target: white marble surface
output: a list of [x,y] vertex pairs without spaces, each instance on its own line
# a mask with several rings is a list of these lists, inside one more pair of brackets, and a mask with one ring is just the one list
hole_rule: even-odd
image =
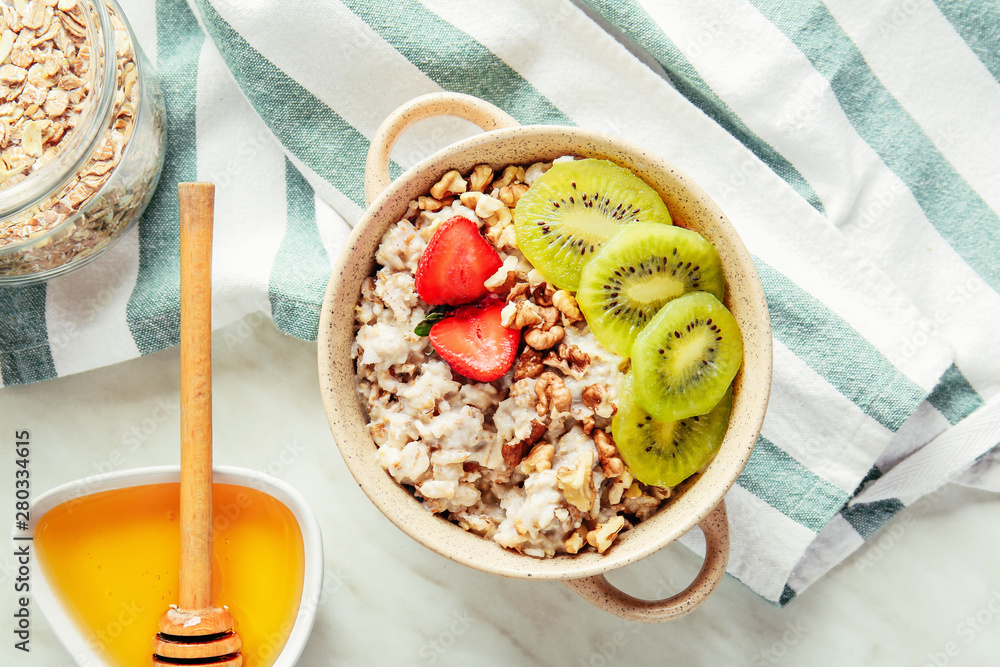
[[[729,576],[702,609],[671,624],[633,625],[594,609],[558,583],[505,580],[456,565],[416,544],[387,521],[358,489],[342,461],[328,429],[319,396],[314,345],[282,335],[263,315],[254,315],[216,332],[214,381],[216,462],[265,470],[295,485],[310,501],[324,531],[327,577],[320,612],[301,665],[652,665],[996,665],[1000,651],[1000,497],[959,487],[948,487],[909,520],[898,518],[882,533],[881,544],[869,544],[783,610],[772,607]],[[33,493],[103,470],[178,462],[178,354],[176,348],[126,363],[37,385],[0,389],[0,506],[13,519],[14,429],[31,429]],[[0,560],[0,665],[59,667],[73,665],[37,609],[33,608],[31,654],[13,650],[13,558],[6,549]],[[699,565],[694,554],[675,544],[610,579],[636,595],[678,590],[693,577]]]

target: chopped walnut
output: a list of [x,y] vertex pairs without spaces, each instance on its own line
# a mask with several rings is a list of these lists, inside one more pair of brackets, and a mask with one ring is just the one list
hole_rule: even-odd
[[589,408],[598,416],[605,418],[611,418],[617,411],[617,407],[611,400],[609,391],[607,385],[600,383],[596,383],[586,387],[582,393],[581,398],[584,405]]
[[[490,242],[499,249],[516,246],[516,229],[512,223],[513,217],[510,209],[506,207],[502,207],[483,221],[486,227],[485,236]],[[511,239],[509,234],[515,234]]]
[[585,406],[593,410],[598,406],[607,394],[607,387],[602,383],[596,383],[587,386],[582,392],[581,399]]
[[560,467],[557,472],[557,484],[569,503],[582,512],[590,511],[596,499],[596,491],[594,486],[592,469],[594,457],[593,452],[585,449],[577,458],[575,469],[567,466]]
[[515,285],[511,290],[507,298],[508,303],[519,300],[527,299],[529,295],[530,285],[527,283],[522,282]]
[[631,472],[626,469],[621,475],[616,478],[610,487],[608,493],[608,499],[611,504],[615,505],[621,502],[624,495],[629,489],[633,483],[633,478]]
[[498,197],[507,207],[515,207],[519,200],[529,188],[523,183],[513,183],[513,184],[499,188]]
[[551,297],[552,303],[562,314],[565,319],[568,323],[578,322],[584,319],[576,300],[571,292],[564,290],[558,290]]
[[552,162],[540,162],[530,165],[525,171],[525,175],[524,182],[530,186],[534,181],[536,179],[547,171],[552,166]]
[[624,463],[620,457],[616,446],[611,436],[603,430],[598,429],[594,429],[592,434],[598,453],[598,457],[603,471],[606,477],[613,478],[622,475],[625,471]]
[[505,168],[501,177],[493,181],[492,186],[493,189],[499,189],[511,185],[514,181],[524,182],[525,172],[523,167],[514,165],[510,165]]
[[483,164],[474,167],[472,172],[469,177],[468,190],[473,191],[483,192],[486,186],[492,179],[494,171],[490,166]]
[[590,531],[587,535],[587,543],[597,548],[598,552],[603,554],[612,544],[621,530],[625,525],[625,521],[623,517],[619,516],[614,516],[606,522],[597,526],[595,530]]
[[504,205],[500,200],[477,191],[468,191],[459,196],[463,205],[474,210],[477,216],[484,219],[488,218],[499,211]]
[[540,306],[538,310],[542,317],[543,321],[541,326],[542,330],[547,331],[557,324],[559,322],[560,316],[558,309],[551,306]]
[[634,515],[640,521],[645,520],[654,514],[659,507],[662,501],[651,496],[645,494],[632,498],[628,498],[627,493],[623,503],[623,509],[626,513]]
[[531,431],[528,436],[518,441],[514,441],[506,443],[502,446],[502,456],[505,462],[512,467],[516,466],[520,463],[524,456],[525,451],[539,440],[543,436],[547,429],[547,425],[541,421],[533,419],[531,423]]
[[467,183],[457,170],[451,170],[444,175],[440,181],[439,181],[430,188],[430,195],[436,199],[440,200],[449,195],[454,195],[466,192],[467,187]]
[[504,293],[509,291],[517,281],[516,271],[518,260],[515,256],[509,256],[491,277],[484,282],[484,286],[493,293]]
[[537,400],[535,407],[538,416],[546,416],[552,408],[557,412],[569,412],[572,402],[572,396],[562,378],[551,372],[543,372],[536,381],[534,389]]
[[549,353],[545,358],[543,364],[551,366],[560,369],[564,373],[577,379],[581,379],[584,375],[590,363],[590,356],[580,350],[578,346],[564,343],[560,343],[557,349]]
[[555,326],[546,331],[533,327],[528,329],[524,335],[524,339],[527,344],[537,350],[546,350],[558,344],[563,338],[565,334],[565,330],[560,326]]
[[588,531],[585,526],[580,526],[564,543],[564,548],[568,554],[577,554],[584,545],[586,543],[585,536]]
[[541,353],[530,347],[526,346],[523,353],[519,356],[514,368],[514,382],[527,378],[538,378],[544,369]]
[[521,461],[520,470],[523,474],[528,475],[535,471],[543,471],[551,469],[555,448],[552,444],[545,443],[535,445],[528,456]]
[[418,207],[423,210],[434,212],[441,210],[445,204],[440,200],[427,196],[420,196],[418,199]]
[[555,292],[554,288],[546,282],[541,283],[533,286],[531,290],[532,297],[537,304],[541,306],[553,306],[552,298]]
[[649,495],[658,500],[662,501],[670,498],[672,494],[672,487],[649,486],[647,490]]
[[509,303],[501,310],[501,324],[508,328],[517,329],[542,323],[542,317],[538,310],[537,306],[532,302],[524,300]]
[[596,421],[593,416],[589,415],[584,415],[581,422],[582,429],[586,435],[591,435],[593,431],[596,426]]

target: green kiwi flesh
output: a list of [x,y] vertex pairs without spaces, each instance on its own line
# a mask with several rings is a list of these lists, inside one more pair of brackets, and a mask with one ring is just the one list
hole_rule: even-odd
[[546,172],[535,180],[516,205],[514,219],[518,246],[527,259],[552,283],[560,288],[574,291],[578,288],[581,268],[619,227],[636,222],[647,222],[671,225],[671,218],[660,196],[648,185],[630,171],[607,160],[584,159],[556,163]]
[[636,336],[653,318],[664,304],[687,293],[700,290],[709,292],[721,301],[725,283],[718,254],[714,246],[698,233],[681,227],[639,222],[622,227],[597,251],[582,271],[577,298],[580,308],[597,340],[605,347],[624,356],[628,356]]
[[668,302],[636,338],[631,350],[632,369],[635,376],[635,391],[638,402],[650,415],[661,421],[670,422],[708,413],[723,397],[742,363],[743,349],[741,334],[735,318],[715,296],[706,292],[692,292]]
[[623,461],[628,465],[636,479],[645,484],[668,487],[675,486],[702,468],[715,455],[722,443],[728,426],[732,403],[732,390],[725,392],[721,400],[706,414],[668,422],[658,420],[643,409],[637,399],[633,374],[628,372],[622,387],[619,400],[619,408],[612,421],[612,434]]

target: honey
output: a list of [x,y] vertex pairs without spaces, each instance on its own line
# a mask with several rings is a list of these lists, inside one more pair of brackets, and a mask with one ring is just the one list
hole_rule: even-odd
[[[39,519],[34,532],[37,559],[49,582],[89,641],[111,664],[126,667],[149,664],[152,642],[159,620],[178,596],[179,554],[179,483],[166,483],[125,488],[85,496],[58,505]],[[297,521],[286,506],[268,494],[243,486],[214,484],[213,605],[230,609],[243,644],[242,653],[245,667],[266,667],[273,665],[288,638],[300,604],[304,572],[303,540]]]

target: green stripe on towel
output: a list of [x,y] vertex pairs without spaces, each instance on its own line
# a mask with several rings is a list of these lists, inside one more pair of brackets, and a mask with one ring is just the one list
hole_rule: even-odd
[[763,500],[783,514],[817,533],[844,505],[850,495],[831,483],[819,477],[763,436],[759,436],[751,457],[737,481],[740,486]]
[[952,365],[944,374],[938,384],[929,396],[927,400],[953,425],[957,423],[983,405],[984,401],[956,366]]
[[[495,104],[523,124],[550,124],[571,125],[575,124],[505,62],[468,35],[413,0],[399,0],[395,2],[372,3],[365,0],[342,0],[344,4],[413,64],[444,89],[473,95]],[[483,20],[489,20],[489,11],[483,13]],[[496,5],[494,11],[503,11],[501,5]]]
[[861,536],[865,540],[869,539],[896,514],[904,508],[903,503],[897,499],[893,498],[867,503],[858,503],[844,508],[841,513],[845,519]]
[[894,432],[926,397],[926,392],[892,365],[870,342],[822,303],[764,262],[755,256],[754,261],[763,285],[769,308],[773,335],[841,393],[879,423]]
[[743,122],[710,87],[676,45],[658,26],[655,20],[634,0],[584,0],[595,10],[653,56],[664,68],[672,85],[683,95],[745,146],[821,213],[826,212],[818,195],[798,170],[775,149],[746,126]]
[[368,139],[314,95],[265,58],[231,27],[207,0],[195,0],[206,27],[240,87],[254,108],[288,151],[358,205],[365,207],[363,188],[364,166],[369,144]]
[[1000,247],[1000,219],[939,152],[930,139],[870,70],[861,53],[821,2],[808,0],[798,3],[776,2],[772,0],[750,0],[753,4],[800,49],[818,71],[826,77],[844,112],[858,133],[910,190],[932,225],[966,262],[995,290],[1000,292],[1000,263],[996,260]]
[[981,1],[971,0],[934,0],[937,7],[996,80],[1000,83],[1000,5],[994,0]]
[[0,371],[5,387],[39,381],[56,377],[56,372],[48,342],[45,312],[46,286],[42,284],[26,287],[0,288],[0,343]]
[[316,222],[314,192],[294,166],[286,158],[285,169],[287,211],[286,233],[278,250],[270,277],[269,294],[273,319],[278,329],[304,340],[316,340],[318,332],[320,308],[330,276],[330,263],[320,237]]
[[161,180],[139,224],[139,248],[140,258],[138,278],[126,309],[129,328],[140,352],[145,355],[177,344],[179,340],[179,290],[180,272],[178,195],[174,183],[197,180],[196,149],[196,95],[199,57],[204,40],[194,15],[183,0],[157,0],[156,9],[157,30],[158,74],[163,91],[166,110],[167,139]]

